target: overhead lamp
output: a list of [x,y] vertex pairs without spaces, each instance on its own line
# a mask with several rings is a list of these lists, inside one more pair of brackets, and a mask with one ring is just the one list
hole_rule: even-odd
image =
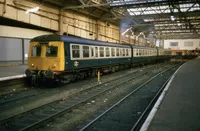
[[35,7],[35,8],[30,9],[25,12],[27,14],[30,12],[37,12],[39,9],[39,7]]
[[174,16],[170,16],[170,18],[173,22],[175,20]]

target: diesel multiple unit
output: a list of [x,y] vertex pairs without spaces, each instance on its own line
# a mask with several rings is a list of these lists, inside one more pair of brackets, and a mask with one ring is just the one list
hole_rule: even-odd
[[170,59],[171,55],[171,50],[167,50],[162,48],[156,48],[136,46],[126,44],[112,43],[100,41],[96,41],[87,39],[58,35],[42,35],[44,36],[39,36],[31,40],[30,48],[28,58],[28,68],[26,72],[27,77],[34,81],[43,80],[52,80],[59,81],[67,83],[71,81],[89,76],[98,72],[104,73],[109,72],[114,72],[122,68],[130,67],[134,65],[166,60]]

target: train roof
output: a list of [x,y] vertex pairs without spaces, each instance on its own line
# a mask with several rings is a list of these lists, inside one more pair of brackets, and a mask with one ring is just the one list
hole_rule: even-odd
[[152,47],[146,46],[139,46],[132,45],[131,44],[132,48],[137,48],[148,49],[150,48],[157,49]]
[[73,37],[69,36],[59,35],[52,34],[50,35],[44,35],[36,37],[31,40],[31,42],[43,42],[41,43],[52,41],[61,41],[74,43],[81,44],[96,45],[112,46],[125,47],[129,47],[130,49],[130,45],[126,44],[115,43],[107,42],[96,40],[91,40],[83,38]]

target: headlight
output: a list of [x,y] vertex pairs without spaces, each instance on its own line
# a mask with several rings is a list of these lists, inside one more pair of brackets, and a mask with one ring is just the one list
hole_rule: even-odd
[[55,68],[56,66],[56,64],[53,64],[52,68]]

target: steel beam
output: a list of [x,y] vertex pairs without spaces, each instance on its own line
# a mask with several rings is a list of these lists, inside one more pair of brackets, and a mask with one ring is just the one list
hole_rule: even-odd
[[94,4],[88,5],[74,6],[67,6],[63,7],[64,10],[71,9],[85,8],[96,7],[105,6],[109,6],[109,4],[107,3],[103,4]]
[[86,5],[83,0],[79,0],[84,7]]
[[[113,8],[117,8],[121,7],[128,8],[138,8],[147,7],[151,7],[162,6],[169,5],[169,4],[168,0],[166,0],[164,1],[151,2],[135,3],[131,3],[131,1],[128,2],[131,4],[124,4],[124,2],[122,2],[110,3],[110,7]],[[185,4],[196,3],[196,1],[189,1],[183,0],[179,0],[179,4]],[[116,4],[117,5],[112,5],[112,4]]]
[[[140,15],[134,15],[130,16],[133,18],[142,19],[147,19],[152,18],[150,19],[156,18],[160,18],[158,19],[163,18],[167,18],[165,17],[170,18],[171,14],[172,13],[164,13],[162,14],[154,14]],[[195,11],[191,12],[183,13],[186,14],[184,15],[188,17],[191,16],[189,17],[194,16],[199,16],[200,15],[200,11],[196,12],[198,11]],[[172,15],[175,17],[175,18],[180,16],[182,14],[180,13],[176,13]]]

